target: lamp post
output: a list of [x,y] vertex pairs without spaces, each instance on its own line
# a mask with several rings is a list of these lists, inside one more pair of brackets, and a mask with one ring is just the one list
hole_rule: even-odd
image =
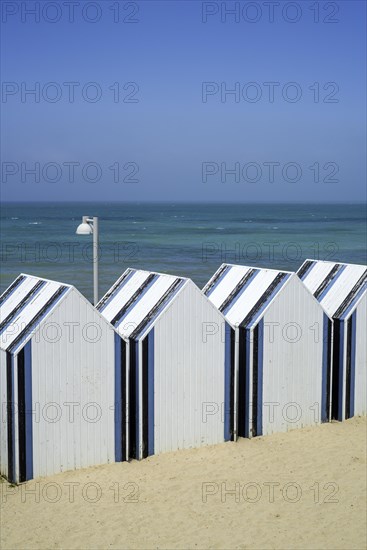
[[82,216],[82,223],[78,226],[76,230],[76,234],[81,235],[88,235],[93,234],[93,278],[94,300],[94,305],[98,304],[98,258],[99,244],[98,221],[98,217]]

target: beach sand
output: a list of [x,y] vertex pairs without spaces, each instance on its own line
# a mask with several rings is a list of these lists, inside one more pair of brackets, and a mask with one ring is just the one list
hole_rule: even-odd
[[65,473],[29,482],[19,487],[12,487],[6,482],[1,483],[1,549],[45,548],[50,549],[160,548],[319,549],[366,549],[366,419],[355,418],[342,423],[333,423],[250,440],[241,439],[237,442],[161,455],[138,462],[114,464]]

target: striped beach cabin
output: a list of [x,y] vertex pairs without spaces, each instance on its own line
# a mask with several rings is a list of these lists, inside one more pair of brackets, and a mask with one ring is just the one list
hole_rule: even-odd
[[367,409],[367,267],[362,265],[348,264],[337,262],[310,260],[306,260],[298,272],[299,277],[327,312],[333,323],[332,384],[332,405],[331,410],[333,419],[342,420],[358,415],[366,415]]
[[[0,382],[1,406],[0,465],[2,475],[12,482],[17,483],[41,476],[51,475],[61,472],[115,461],[121,450],[115,446],[115,401],[121,401],[121,388],[115,386],[115,372],[121,368],[120,358],[114,356],[114,343],[118,335],[88,301],[72,286],[33,276],[21,274],[0,297]],[[118,444],[121,445],[121,435],[118,433]]]
[[[330,350],[327,344],[327,333],[331,330],[330,323],[321,306],[294,273],[236,265],[223,264],[209,281],[202,291],[224,316],[231,329],[231,356],[234,361],[234,433],[243,437],[249,437],[283,431],[314,424],[328,420]],[[320,328],[325,337],[326,345],[317,333]]]
[[229,422],[224,416],[223,409],[228,406],[230,375],[230,362],[226,363],[225,348],[222,332],[224,318],[190,279],[141,270],[127,269],[96,306],[98,310],[123,338],[121,354],[126,367],[126,378],[123,382],[129,393],[129,425],[128,452],[130,457],[140,459],[163,452],[223,442],[230,439]]

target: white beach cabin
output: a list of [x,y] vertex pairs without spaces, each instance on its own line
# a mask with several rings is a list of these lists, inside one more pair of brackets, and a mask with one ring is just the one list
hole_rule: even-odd
[[140,270],[127,269],[97,305],[97,309],[113,326],[124,340],[123,348],[129,389],[129,419],[130,435],[128,441],[130,457],[139,459],[162,452],[219,443],[231,438],[229,427],[229,414],[224,419],[220,409],[229,406],[231,363],[226,355],[225,342],[221,332],[224,324],[224,318],[190,279]]
[[358,415],[366,415],[367,409],[367,266],[315,260],[306,260],[299,270],[298,275],[303,282],[328,313],[333,322],[332,385],[332,419],[343,420]]
[[116,409],[116,404],[122,411],[125,400],[119,385],[121,366],[120,357],[114,355],[120,338],[105,320],[86,299],[72,286],[28,275],[21,274],[0,297],[0,381],[1,403],[0,467],[2,476],[15,483],[68,470],[81,468],[115,461],[123,458],[120,411]]
[[203,290],[210,300],[224,315],[231,327],[235,358],[235,409],[234,430],[239,436],[248,437],[284,431],[325,421],[329,418],[330,351],[326,334],[331,330],[331,324],[320,305],[294,273],[236,265],[223,264],[209,281]]

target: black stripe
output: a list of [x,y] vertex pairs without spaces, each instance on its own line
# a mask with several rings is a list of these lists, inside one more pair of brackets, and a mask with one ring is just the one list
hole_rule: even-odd
[[19,481],[21,482],[26,481],[26,420],[25,385],[25,379],[24,356],[24,348],[22,348],[18,354],[17,359],[18,357],[18,425],[19,447]]
[[247,401],[248,383],[246,375],[246,330],[243,328],[239,328],[239,361],[238,390],[238,435],[242,437],[246,437],[246,428],[248,421],[248,405]]
[[23,275],[19,275],[15,280],[4,292],[0,297],[0,306],[6,300],[10,293],[12,293],[21,283],[25,278],[25,276]]
[[97,305],[95,309],[100,310],[104,304],[105,304],[112,294],[114,294],[119,287],[120,287],[123,282],[130,274],[133,270],[130,268],[128,268],[115,283],[111,288],[104,296]]
[[143,399],[142,408],[142,432],[143,450],[142,455],[145,459],[148,455],[148,435],[149,429],[148,422],[149,424],[148,391],[148,337],[146,336],[142,342],[142,401]]
[[219,311],[223,312],[226,308],[238,295],[256,270],[254,269],[250,269],[240,281],[233,291],[230,294],[219,308]]
[[217,271],[205,286],[204,285],[203,292],[206,296],[207,295],[211,289],[222,275],[223,274],[228,270],[230,269],[230,266],[223,264]]
[[168,289],[161,298],[149,312],[138,326],[134,330],[130,337],[134,339],[138,337],[138,336],[149,323],[150,321],[156,314],[159,310],[175,291],[180,286],[181,286],[184,280],[179,278],[174,281],[174,282]]
[[130,340],[130,358],[129,356],[130,364],[129,387],[129,424],[128,428],[129,432],[129,458],[136,458],[136,424],[138,420],[136,412],[136,390],[137,392],[136,383],[136,358],[136,342]]
[[129,307],[133,304],[146,288],[154,279],[158,277],[158,275],[154,274],[150,274],[144,282],[138,289],[131,297],[128,301],[112,320],[111,324],[115,326],[118,322],[125,314]]
[[314,296],[317,300],[324,290],[335,277],[339,271],[342,267],[340,264],[335,264],[335,265],[331,270],[329,274],[325,278],[319,286],[314,293]]
[[240,325],[242,327],[247,327],[255,315],[261,308],[266,302],[273,292],[277,287],[280,283],[287,275],[286,273],[278,273],[274,280],[256,303]]
[[339,388],[339,374],[340,366],[339,361],[340,339],[340,321],[337,319],[335,319],[333,329],[333,359],[332,370],[333,374],[332,383],[332,402],[331,413],[332,419],[338,419],[338,410]]
[[313,265],[315,264],[315,261],[313,260],[308,260],[304,262],[304,263],[298,271],[297,273],[298,277],[302,279]]
[[257,434],[257,428],[258,406],[258,341],[259,325],[256,325],[253,331],[253,362],[252,371],[253,375],[252,382],[252,435],[254,438]]
[[330,403],[330,395],[331,389],[330,385],[331,377],[331,371],[332,367],[331,362],[332,340],[332,323],[329,318],[327,322],[328,324],[328,329],[327,342],[323,342],[327,347],[327,371],[326,394],[326,400],[325,407],[326,405],[325,418],[330,419],[329,407]]
[[32,319],[27,325],[19,334],[9,347],[8,350],[11,351],[15,349],[17,345],[27,334],[31,332],[32,329],[39,319],[50,307],[64,292],[68,287],[62,285],[51,297],[41,309]]
[[14,407],[13,398],[13,388],[12,355],[8,352],[6,352],[7,385],[7,431],[8,453],[8,479],[11,483],[15,481],[14,461],[14,445],[13,432],[14,416],[13,405]]
[[366,281],[367,279],[367,270],[366,270],[357,282],[334,314],[333,317],[340,318],[343,314],[354,298],[357,293]]
[[347,326],[347,338],[346,361],[346,380],[345,403],[345,419],[351,418],[351,405],[350,401],[351,379],[351,361],[352,339],[352,327],[353,317],[350,318],[347,322],[346,320]]
[[23,308],[23,307],[30,299],[34,294],[36,294],[39,289],[46,284],[46,281],[38,281],[34,287],[30,290],[20,302],[9,314],[0,324],[0,331],[15,317],[19,310]]
[[126,453],[127,433],[126,403],[126,343],[121,337],[121,354],[120,358],[121,370],[121,412],[120,410],[121,418],[121,427],[122,431],[121,436],[121,447],[122,445],[121,453],[122,461],[126,461],[128,457],[127,457]]
[[235,366],[235,333],[234,329],[230,328],[230,401],[229,405],[230,409],[229,411],[230,419],[230,440],[233,441],[234,439],[234,388]]

